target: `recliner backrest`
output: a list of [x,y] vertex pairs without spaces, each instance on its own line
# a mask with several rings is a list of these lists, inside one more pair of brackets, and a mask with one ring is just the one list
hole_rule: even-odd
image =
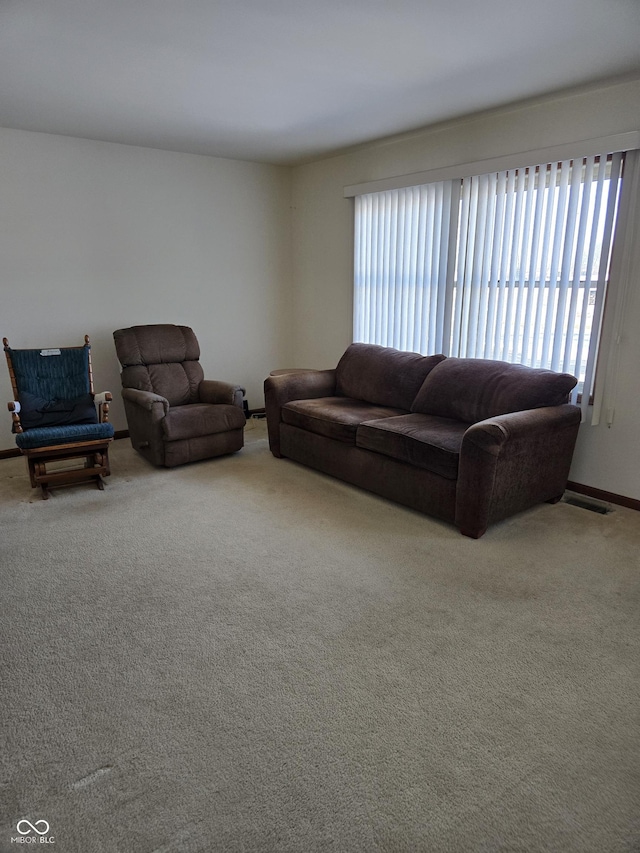
[[198,388],[204,377],[203,370],[199,362],[200,350],[196,336],[190,327],[168,324],[156,324],[131,327],[114,331],[114,339],[118,358],[122,366],[121,378],[123,387],[156,393],[166,398],[172,407],[198,402]]

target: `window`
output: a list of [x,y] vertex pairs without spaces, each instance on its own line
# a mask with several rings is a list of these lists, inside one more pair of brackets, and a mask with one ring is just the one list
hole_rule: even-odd
[[624,156],[619,153],[490,173],[467,178],[356,196],[355,247],[354,340],[425,353],[442,352],[452,356],[492,358],[574,373],[580,380],[573,396],[592,392]]

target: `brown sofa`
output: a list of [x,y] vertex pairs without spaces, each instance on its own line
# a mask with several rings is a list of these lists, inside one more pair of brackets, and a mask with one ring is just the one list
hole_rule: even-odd
[[422,512],[456,524],[464,535],[479,539],[490,524],[541,502],[559,500],[565,488],[580,421],[580,409],[566,401],[577,380],[571,375],[490,360],[450,358],[440,355],[426,357],[379,346],[355,343],[347,349],[335,369],[272,375],[264,383],[270,449],[276,457],[287,457]]

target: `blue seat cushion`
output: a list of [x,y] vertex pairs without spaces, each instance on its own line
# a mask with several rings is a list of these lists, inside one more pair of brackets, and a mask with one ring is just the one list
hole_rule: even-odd
[[16,445],[23,450],[32,449],[55,445],[108,439],[113,438],[114,432],[113,424],[107,423],[95,423],[93,424],[79,424],[63,426],[43,427],[37,427],[16,435]]

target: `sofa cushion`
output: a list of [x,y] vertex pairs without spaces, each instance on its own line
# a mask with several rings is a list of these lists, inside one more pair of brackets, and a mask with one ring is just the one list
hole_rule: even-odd
[[355,444],[357,427],[364,421],[380,419],[406,414],[406,410],[378,406],[358,400],[342,397],[326,397],[314,399],[292,401],[283,406],[281,413],[283,422],[320,435],[340,441]]
[[357,429],[356,446],[370,450],[427,470],[451,480],[457,480],[459,455],[463,436],[469,425],[459,421],[416,413],[362,423]]
[[410,352],[402,352],[392,348],[370,344],[354,343],[347,348],[336,368],[336,391],[338,395],[380,405],[409,410],[413,401],[425,378],[434,367],[446,357],[442,355],[424,356]]
[[245,417],[241,409],[237,406],[222,404],[215,405],[207,404],[190,404],[169,409],[163,421],[162,425],[165,441],[171,441],[189,439],[225,432],[230,430],[243,428],[245,424]]
[[448,358],[435,367],[425,379],[411,407],[411,411],[474,423],[492,417],[513,412],[548,406],[555,406],[567,402],[569,393],[578,381],[572,375],[493,360],[466,358]]

